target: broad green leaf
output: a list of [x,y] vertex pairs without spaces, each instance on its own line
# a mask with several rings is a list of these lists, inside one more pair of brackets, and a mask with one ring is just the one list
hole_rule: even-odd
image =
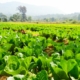
[[64,70],[63,70],[57,66],[51,66],[51,71],[53,75],[54,80],[60,80],[64,79],[65,80],[69,80],[68,76],[67,75]]
[[68,67],[68,72],[72,70],[74,67],[75,65],[76,67],[77,63],[74,59],[70,59],[70,61],[69,59],[67,63]]
[[48,76],[46,71],[44,70],[40,71],[37,75],[37,80],[48,80]]
[[67,61],[63,59],[63,60],[60,61],[60,66],[64,71],[67,75],[68,71],[68,66]]
[[68,61],[68,70],[70,75],[72,76],[76,79],[78,79],[79,73],[77,62],[73,59],[69,60]]
[[31,63],[32,57],[31,56],[29,57],[23,58],[22,62],[22,66],[26,68],[27,71]]
[[7,64],[4,70],[6,73],[13,75],[19,74],[23,69],[22,70],[21,64],[17,57],[15,56],[9,56],[8,61],[7,59]]
[[4,59],[0,60],[0,76],[4,70],[4,69],[6,65],[6,63]]
[[66,50],[63,55],[65,59],[69,59],[73,58],[74,54],[71,50]]
[[75,59],[78,61],[80,61],[80,53],[79,53],[75,55]]

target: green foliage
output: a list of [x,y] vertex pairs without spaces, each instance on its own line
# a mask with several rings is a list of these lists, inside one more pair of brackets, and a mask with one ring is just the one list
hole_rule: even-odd
[[70,50],[66,50],[64,54],[63,55],[65,59],[70,59],[74,57],[74,53]]
[[21,17],[21,21],[24,21],[22,22],[26,21],[26,14],[27,10],[25,6],[19,6],[18,9],[20,12],[22,16]]
[[18,22],[16,21],[21,21],[21,15],[18,13],[14,14],[8,19],[11,21]]
[[67,80],[71,80],[72,78],[72,77],[78,80],[79,80],[80,74],[80,32],[79,25],[72,25],[54,24],[35,24],[17,23],[1,23],[0,26],[0,75],[7,75],[9,76],[8,79],[21,80],[51,80],[52,78],[55,80],[63,80],[61,79]]
[[45,70],[43,70],[37,74],[37,80],[48,80],[48,76]]
[[30,22],[32,21],[32,17],[30,15],[27,19],[27,21],[31,21]]

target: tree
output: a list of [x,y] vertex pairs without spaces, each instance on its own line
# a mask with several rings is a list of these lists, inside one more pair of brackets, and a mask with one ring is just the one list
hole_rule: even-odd
[[14,14],[8,19],[11,21],[16,21],[14,22],[18,21],[21,21],[21,15],[18,13]]
[[22,16],[22,20],[21,18],[22,21],[26,21],[26,14],[27,10],[25,6],[19,6],[18,9],[20,12]]
[[26,19],[31,22],[32,21],[32,17],[30,16]]
[[0,17],[0,21],[1,23],[1,19]]
[[80,13],[78,16],[78,20],[80,21]]
[[3,17],[3,22],[7,22],[8,21],[6,17],[4,19]]
[[49,19],[47,18],[42,19],[47,22],[49,22]]
[[2,13],[0,13],[0,21],[6,22],[7,20],[7,16]]
[[50,21],[52,21],[52,22],[56,20],[52,17],[51,19],[50,17]]

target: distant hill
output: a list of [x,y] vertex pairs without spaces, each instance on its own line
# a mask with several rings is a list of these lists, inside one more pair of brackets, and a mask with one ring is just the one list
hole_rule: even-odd
[[45,18],[54,18],[58,20],[62,20],[71,19],[78,20],[78,18],[80,15],[80,13],[73,13],[69,14],[49,14],[45,15],[33,16],[33,19],[37,19],[35,20],[41,19],[41,20]]
[[17,7],[21,5],[22,6],[26,6],[27,10],[27,15],[32,15],[30,16],[36,15],[34,16],[39,15],[45,15],[50,14],[63,13],[58,9],[53,7],[45,6],[40,6],[32,5],[24,3],[18,2],[9,2],[5,3],[0,3],[0,14],[1,12],[5,14],[6,14],[10,15],[8,14],[13,14],[17,12],[18,12]]
[[17,6],[26,6],[27,10],[27,14],[26,12],[27,16],[32,16],[32,19],[35,20],[41,20],[45,18],[49,19],[47,18],[52,18],[62,21],[60,20],[73,19],[78,20],[79,19],[80,21],[80,13],[79,13],[65,14],[65,16],[63,12],[56,8],[48,6],[40,6],[32,5],[24,3],[13,1],[14,2],[0,3],[0,13],[2,13],[8,16],[9,17],[13,14],[19,12],[17,8],[19,7]]

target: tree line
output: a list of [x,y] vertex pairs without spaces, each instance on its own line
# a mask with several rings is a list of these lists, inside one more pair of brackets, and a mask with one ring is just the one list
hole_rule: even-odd
[[25,6],[18,6],[17,11],[18,9],[19,13],[16,13],[12,15],[9,17],[8,17],[2,13],[0,13],[0,21],[4,22],[11,21],[18,22],[19,21],[23,22],[27,21],[31,21],[32,19],[32,17],[30,16],[27,17],[26,15],[27,9]]
[[0,13],[0,22],[5,22],[9,21],[16,22],[22,22],[29,21],[29,22],[33,21],[34,23],[34,21],[39,22],[48,22],[61,23],[80,23],[80,14],[74,15],[72,16],[74,17],[70,17],[73,15],[67,16],[60,15],[62,16],[60,16],[56,14],[55,16],[50,17],[50,15],[46,17],[42,16],[44,17],[42,19],[38,18],[37,20],[33,19],[32,18],[31,16],[27,16],[26,14],[27,12],[27,8],[24,6],[18,6],[17,9],[19,12],[12,15],[8,17],[2,13]]

